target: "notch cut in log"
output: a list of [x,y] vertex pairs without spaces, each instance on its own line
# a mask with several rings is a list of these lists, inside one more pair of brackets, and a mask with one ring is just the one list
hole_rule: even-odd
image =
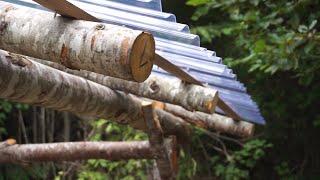
[[136,95],[142,97],[165,102],[173,104],[179,105],[191,111],[195,110],[204,112],[209,113],[214,113],[218,100],[218,93],[216,90],[209,88],[192,84],[182,82],[181,80],[174,78],[168,78],[159,76],[151,75],[147,80],[142,83],[133,82],[112,77],[108,76],[101,75],[96,73],[85,71],[72,70],[65,67],[59,64],[52,62],[33,58],[32,60],[65,72],[85,78],[97,83],[108,87],[115,90],[118,90]]
[[32,0],[34,1],[45,7],[54,11],[63,16],[65,16],[73,18],[82,20],[99,22],[101,21],[97,18],[91,15],[85,11],[76,6],[69,2],[65,0],[56,0],[52,1],[42,0]]
[[115,25],[77,20],[71,20],[60,16],[55,18],[51,13],[24,8],[18,8],[11,4],[0,1],[0,49],[37,58],[50,60],[61,64],[72,69],[82,69],[110,76],[133,81],[142,82],[147,79],[151,72],[155,55],[155,42],[153,36],[149,33],[138,31]]
[[73,142],[55,143],[33,144],[11,144],[7,146],[0,149],[0,164],[9,163],[24,164],[32,162],[45,162],[52,161],[56,162],[67,161],[73,161],[95,159],[118,160],[141,159],[153,159],[154,155],[151,150],[150,145],[148,141],[133,141],[129,142]]
[[[143,131],[147,130],[141,110],[141,101],[132,95],[128,95],[122,92],[116,91],[109,88],[80,77],[69,74],[52,68],[30,60],[24,56],[11,53],[10,54],[4,51],[0,51],[0,97],[11,101],[35,105],[62,111],[66,111],[80,115],[92,117],[103,118],[111,121],[115,121],[121,124],[126,124]],[[188,138],[188,125],[180,118],[174,116],[162,110],[157,110],[158,117],[163,127],[165,135],[176,135],[182,139]]]

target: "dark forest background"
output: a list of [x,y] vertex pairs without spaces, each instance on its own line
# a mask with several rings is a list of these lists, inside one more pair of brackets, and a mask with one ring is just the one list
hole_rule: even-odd
[[[178,22],[189,24],[193,32],[200,35],[203,46],[216,51],[217,55],[224,59],[224,63],[233,69],[258,104],[267,122],[266,127],[258,126],[254,137],[249,139],[236,139],[215,133],[207,134],[196,128],[189,145],[185,145],[180,152],[180,166],[178,179],[320,179],[320,98],[320,18],[320,1],[316,0],[191,0],[187,1],[179,0],[164,0],[163,5],[164,11],[176,14]],[[11,137],[17,139],[19,143],[24,143],[93,140],[139,140],[147,138],[145,134],[124,126],[120,126],[102,119],[97,120],[87,117],[79,117],[69,114],[41,108],[12,103],[2,100],[0,104],[0,134],[1,140]],[[38,164],[26,166],[4,165],[0,166],[0,179],[136,179],[146,179],[150,161],[111,162],[103,160],[91,160],[84,162],[80,162],[53,164]]]

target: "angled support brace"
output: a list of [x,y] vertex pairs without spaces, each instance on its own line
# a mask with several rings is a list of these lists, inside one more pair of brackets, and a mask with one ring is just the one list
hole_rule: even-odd
[[47,8],[63,16],[89,21],[100,22],[102,21],[91,15],[85,11],[76,6],[69,2],[65,0],[56,0],[52,1],[42,0],[32,0]]

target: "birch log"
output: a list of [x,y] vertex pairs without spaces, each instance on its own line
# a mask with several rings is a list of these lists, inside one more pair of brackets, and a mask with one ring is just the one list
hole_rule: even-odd
[[16,144],[7,146],[0,149],[0,164],[9,163],[23,164],[31,162],[66,161],[73,161],[93,159],[121,160],[136,159],[153,159],[155,156],[151,150],[150,145],[148,141],[133,141],[131,142],[76,142],[58,143],[36,144],[26,144],[20,145]]
[[36,59],[31,59],[38,62],[71,74],[79,76],[90,80],[113,89],[122,91],[130,93],[138,96],[145,97],[151,99],[169,103],[179,105],[191,111],[195,110],[208,113],[214,113],[218,100],[218,93],[216,90],[196,85],[185,83],[178,79],[174,78],[167,78],[159,76],[151,75],[147,80],[142,83],[138,83],[124,80],[117,78],[106,76],[91,72],[85,71],[72,70],[61,65],[53,62]]
[[[102,118],[124,124],[130,125],[134,128],[145,131],[147,130],[141,110],[141,101],[133,96],[110,89],[109,88],[74,75],[69,74],[29,60],[23,56],[11,53],[10,54],[4,51],[0,51],[0,98],[2,98],[17,102],[41,106],[57,110],[64,111],[86,116]],[[186,129],[187,125],[181,119],[169,114],[162,110],[156,110],[163,127],[169,127],[163,130],[165,134],[173,135],[178,132],[182,136],[186,135]]]
[[210,129],[220,132],[234,135],[242,137],[249,137],[253,135],[254,133],[254,125],[251,123],[243,121],[238,121],[234,120],[231,118],[223,116],[216,114],[208,114],[200,112],[191,112],[181,107],[174,105],[166,103],[166,104],[159,102],[158,101],[158,106],[163,106],[164,110],[184,119],[185,120],[191,124],[201,128]]
[[52,13],[45,12],[24,8],[17,8],[13,5],[4,2],[0,2],[0,48],[12,52],[42,59],[46,59],[63,64],[63,65],[72,69],[83,69],[110,76],[133,81],[142,82],[150,75],[152,69],[155,52],[155,43],[152,35],[148,33],[129,29],[124,27],[107,24],[77,20],[73,20],[59,16],[55,18]]

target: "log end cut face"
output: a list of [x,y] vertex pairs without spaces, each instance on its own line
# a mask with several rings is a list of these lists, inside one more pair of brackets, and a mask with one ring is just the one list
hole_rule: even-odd
[[149,76],[151,73],[153,65],[155,54],[155,41],[153,37],[150,33],[144,32],[143,32],[136,38],[133,44],[130,55],[130,65],[133,77],[134,80],[138,82],[142,82],[146,80]]

